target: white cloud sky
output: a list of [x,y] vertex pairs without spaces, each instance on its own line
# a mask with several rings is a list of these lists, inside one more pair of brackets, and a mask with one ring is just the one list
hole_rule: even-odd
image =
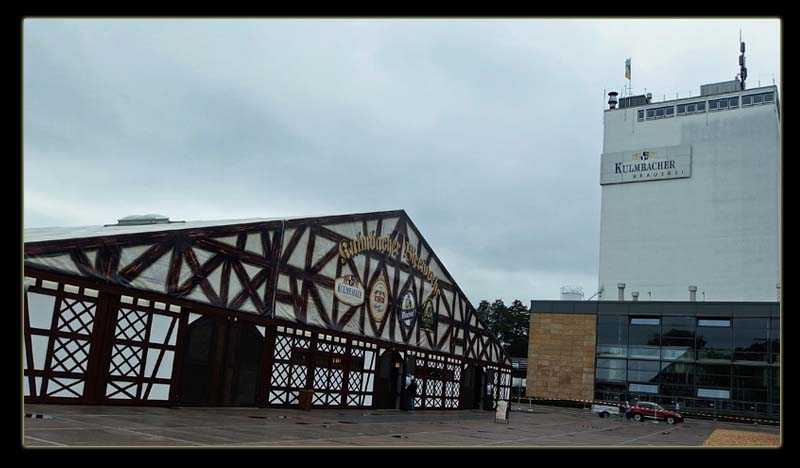
[[749,85],[780,83],[780,22],[774,19],[572,20],[539,19],[253,20],[27,19],[23,30],[24,206],[25,227],[106,224],[128,214],[156,212],[178,219],[222,219],[406,209],[470,299],[557,299],[561,284],[581,285],[589,297],[596,287],[600,203],[599,156],[602,150],[602,114],[608,89],[622,90],[625,58],[632,57],[634,93],[652,92],[655,99],[698,94],[702,83],[733,79],[737,71],[739,29],[748,45]]

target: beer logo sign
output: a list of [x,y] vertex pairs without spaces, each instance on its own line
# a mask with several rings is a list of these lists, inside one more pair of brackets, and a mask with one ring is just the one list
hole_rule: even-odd
[[419,326],[421,329],[434,330],[436,318],[432,298],[430,295],[425,301],[422,307],[422,311],[420,317]]
[[416,301],[414,295],[412,291],[406,291],[401,298],[400,315],[400,319],[408,325],[415,317],[417,312],[416,305]]
[[646,161],[650,159],[655,159],[656,157],[656,153],[652,151],[640,151],[642,152],[637,152],[633,154],[632,160],[637,161]]
[[374,283],[370,291],[368,304],[370,313],[373,319],[379,324],[383,322],[388,308],[388,286],[383,276],[381,276]]
[[339,301],[352,306],[357,306],[364,303],[365,292],[358,279],[355,275],[347,274],[336,279],[334,291],[336,297]]

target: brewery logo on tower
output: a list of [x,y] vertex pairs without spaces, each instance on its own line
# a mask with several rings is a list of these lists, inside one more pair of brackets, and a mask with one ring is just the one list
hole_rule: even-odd
[[414,295],[412,291],[407,291],[401,296],[400,307],[400,318],[406,325],[410,325],[417,313],[416,301]]
[[336,279],[334,291],[336,297],[339,301],[352,306],[357,306],[364,303],[365,293],[364,289],[356,276],[351,274],[346,274]]
[[369,294],[368,301],[369,312],[376,323],[381,324],[385,317],[388,307],[388,285],[383,275],[381,275],[372,286]]

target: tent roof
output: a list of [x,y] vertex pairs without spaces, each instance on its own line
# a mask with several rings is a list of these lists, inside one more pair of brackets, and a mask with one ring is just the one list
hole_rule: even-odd
[[42,242],[133,234],[144,233],[151,233],[202,228],[271,222],[335,217],[384,213],[400,213],[404,210],[388,210],[388,211],[369,213],[370,212],[358,213],[335,214],[283,217],[216,220],[202,220],[136,225],[99,225],[58,227],[24,228],[23,233],[24,243]]
[[107,236],[152,232],[157,232],[218,226],[255,223],[284,220],[289,218],[251,218],[235,220],[219,220],[175,222],[170,223],[133,225],[116,225],[106,226],[100,225],[65,227],[25,228],[23,234],[24,243]]

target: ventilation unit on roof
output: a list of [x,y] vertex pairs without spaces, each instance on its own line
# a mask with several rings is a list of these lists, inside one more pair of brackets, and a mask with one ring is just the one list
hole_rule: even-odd
[[635,95],[637,96],[632,96],[620,98],[619,103],[619,109],[633,107],[649,104],[649,101],[646,95]]
[[608,101],[609,109],[615,109],[617,105],[618,101],[617,99],[618,93],[615,91],[613,91],[608,93],[609,99]]
[[106,227],[111,226],[133,226],[144,225],[161,224],[182,223],[185,221],[172,221],[166,216],[155,214],[146,214],[144,215],[131,215],[118,219],[117,223],[105,225]]
[[701,96],[706,96],[710,95],[730,93],[739,91],[742,89],[742,85],[738,79],[728,81],[701,85]]

